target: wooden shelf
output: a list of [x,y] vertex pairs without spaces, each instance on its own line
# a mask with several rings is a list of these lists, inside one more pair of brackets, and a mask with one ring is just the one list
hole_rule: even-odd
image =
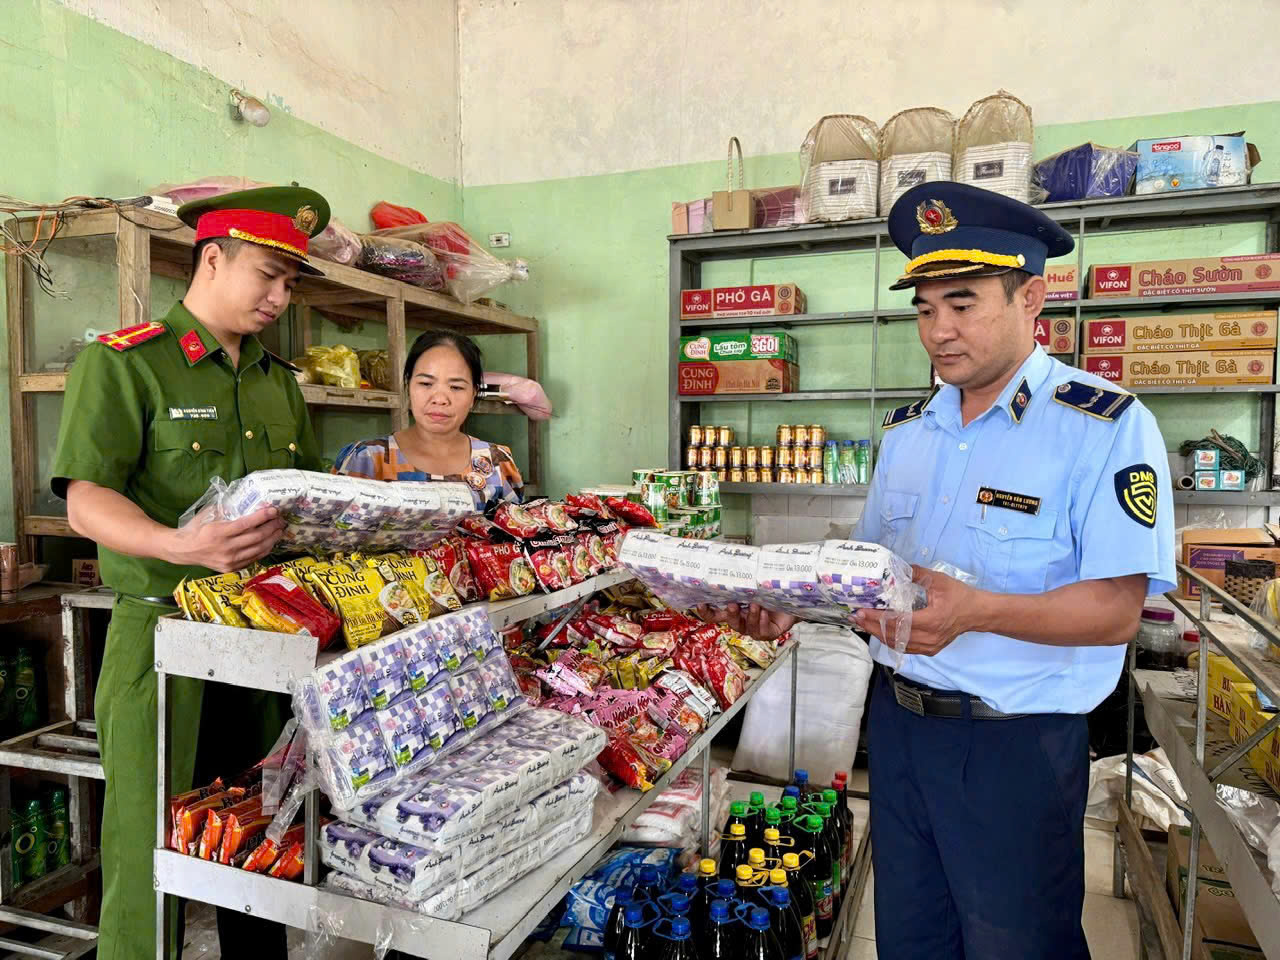
[[354,389],[315,384],[300,385],[300,389],[308,406],[327,407],[360,408],[374,410],[388,410],[399,409],[401,405],[400,394],[389,391]]

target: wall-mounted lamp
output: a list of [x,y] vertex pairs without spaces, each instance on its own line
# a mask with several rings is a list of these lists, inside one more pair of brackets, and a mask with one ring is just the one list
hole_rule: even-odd
[[261,101],[238,90],[232,89],[230,93],[232,120],[246,122],[259,127],[267,126],[271,116],[269,108]]

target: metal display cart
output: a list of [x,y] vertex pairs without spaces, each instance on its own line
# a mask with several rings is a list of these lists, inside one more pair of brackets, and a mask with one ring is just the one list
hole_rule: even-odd
[[[91,712],[93,681],[85,611],[110,608],[114,597],[100,590],[80,590],[74,587],[41,585],[25,592],[28,599],[21,604],[23,616],[60,616],[62,704],[63,719],[0,742],[0,923],[47,934],[36,944],[0,936],[0,948],[25,956],[70,960],[96,948],[97,928],[81,922],[86,912],[85,880],[98,869],[92,781],[104,779]],[[17,887],[14,882],[11,818],[12,776],[14,770],[32,771],[67,781],[70,863]],[[47,915],[40,912],[72,901],[76,920]]]
[[[155,876],[159,916],[166,919],[157,929],[156,960],[166,960],[168,943],[166,896],[177,896],[249,913],[306,930],[315,911],[343,917],[343,938],[373,944],[380,927],[394,927],[392,946],[414,956],[448,957],[452,960],[507,960],[576,881],[586,874],[673,779],[696,760],[700,761],[704,785],[709,783],[711,742],[734,719],[769,677],[788,665],[791,673],[790,762],[794,763],[795,700],[798,672],[797,644],[787,645],[766,669],[752,671],[752,681],[737,702],[721,713],[647,793],[625,788],[597,797],[592,830],[584,839],[549,860],[456,922],[428,918],[416,913],[340,895],[317,886],[319,793],[313,790],[303,808],[307,835],[302,882],[284,881],[187,856],[165,848],[169,786],[168,776],[167,695],[169,676],[186,676],[276,692],[289,692],[292,679],[316,668],[315,639],[190,622],[173,616],[160,620],[154,636],[158,679],[158,789]],[[574,603],[599,590],[631,580],[630,574],[619,571],[598,576],[568,590],[486,604],[495,630]],[[702,849],[709,850],[710,790],[703,790]],[[339,654],[323,653],[320,662]]]
[[[884,218],[736,231],[669,236],[669,468],[682,469],[683,441],[691,424],[712,422],[717,403],[802,403],[806,401],[865,401],[869,405],[868,437],[877,438],[886,407],[929,396],[929,383],[907,388],[884,388],[879,385],[879,332],[882,325],[915,320],[915,311],[881,307],[881,252],[895,253]],[[678,358],[681,335],[755,326],[790,329],[808,326],[851,325],[871,323],[870,382],[850,384],[846,388],[773,394],[679,396]],[[867,251],[875,256],[870,310],[723,319],[715,318],[681,319],[681,291],[702,287],[702,265],[716,261],[770,259]],[[1242,223],[1266,225],[1262,252],[1280,251],[1280,182],[1225,188],[1047,204],[1036,207],[1076,236],[1077,277],[1084,283],[1087,239],[1106,234]],[[1069,317],[1077,330],[1085,314],[1152,312],[1194,306],[1215,310],[1224,307],[1274,308],[1280,304],[1280,291],[1191,296],[1084,299],[1048,302],[1042,314],[1049,319]],[[1188,395],[1246,393],[1257,396],[1260,407],[1259,455],[1268,468],[1264,474],[1270,484],[1277,385],[1131,388],[1134,394]],[[866,496],[865,485],[730,483],[721,484],[722,493],[812,496]],[[1280,491],[1175,491],[1175,502],[1200,505],[1280,506]],[[1080,337],[1075,352],[1061,358],[1079,366]]]
[[[1199,601],[1168,594],[1171,603],[1200,629],[1200,654],[1195,674],[1134,669],[1135,641],[1130,644],[1127,774],[1117,833],[1113,894],[1124,897],[1126,876],[1152,940],[1145,945],[1149,954],[1164,960],[1190,960],[1193,956],[1197,883],[1201,837],[1207,838],[1266,957],[1280,957],[1280,900],[1273,891],[1256,854],[1217,798],[1216,784],[1227,784],[1279,802],[1280,796],[1249,763],[1249,753],[1280,729],[1280,712],[1239,743],[1232,741],[1225,721],[1208,711],[1208,653],[1223,654],[1273,702],[1280,697],[1280,631],[1190,568],[1179,563],[1179,574],[1200,587]],[[1181,910],[1185,922],[1180,926],[1132,807],[1134,707],[1140,696],[1151,733],[1165,752],[1187,796],[1187,812],[1191,826],[1187,894]],[[1249,645],[1255,630],[1272,645],[1266,656]]]

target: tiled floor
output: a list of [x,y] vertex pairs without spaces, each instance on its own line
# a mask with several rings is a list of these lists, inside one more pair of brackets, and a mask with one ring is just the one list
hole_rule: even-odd
[[[1089,822],[1085,830],[1086,888],[1083,924],[1092,955],[1097,960],[1135,960],[1138,956],[1138,923],[1135,904],[1130,900],[1112,898],[1113,839],[1111,830],[1105,825]],[[868,881],[861,909],[855,922],[854,935],[842,960],[877,960],[874,924],[874,875]],[[850,787],[857,789],[866,789],[866,771],[854,771]]]

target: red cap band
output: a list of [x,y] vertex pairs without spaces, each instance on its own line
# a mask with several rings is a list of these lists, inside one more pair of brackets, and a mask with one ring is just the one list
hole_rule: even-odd
[[197,222],[196,233],[196,242],[216,237],[230,237],[271,247],[298,258],[306,259],[309,238],[307,234],[298,229],[293,219],[282,214],[246,209],[213,210],[202,215]]

